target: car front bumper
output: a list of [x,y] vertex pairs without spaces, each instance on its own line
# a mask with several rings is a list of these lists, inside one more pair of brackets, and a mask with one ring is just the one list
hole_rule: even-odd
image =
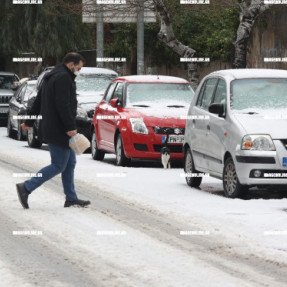
[[8,105],[2,105],[4,104],[0,105],[0,119],[2,120],[6,120],[8,119],[9,107]]
[[239,180],[241,184],[248,185],[287,185],[287,150],[280,140],[274,140],[276,151],[255,151],[243,150],[237,149],[235,156],[235,163],[237,175]]
[[[144,134],[138,134],[128,131],[123,131],[122,129],[121,133],[125,150],[125,153],[128,158],[153,159],[161,159],[161,149],[164,145],[162,141],[163,134],[156,134],[151,131],[148,135]],[[183,143],[168,143],[168,147],[170,150],[170,156],[171,160],[174,159],[178,160],[183,159]]]

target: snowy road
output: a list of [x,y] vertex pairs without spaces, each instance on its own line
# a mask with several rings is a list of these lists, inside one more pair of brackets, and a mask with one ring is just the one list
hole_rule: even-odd
[[[81,209],[75,208],[63,209],[64,197],[59,176],[43,185],[31,195],[29,200],[30,210],[23,210],[16,195],[15,183],[22,182],[24,178],[13,177],[13,173],[34,173],[50,162],[49,153],[46,149],[36,150],[28,148],[26,142],[20,142],[7,138],[5,128],[0,128],[0,178],[1,182],[0,203],[0,274],[1,286],[181,286],[286,286],[287,258],[287,230],[286,217],[287,201],[284,192],[266,192],[255,190],[251,193],[250,200],[229,199],[222,197],[222,186],[220,181],[208,177],[203,180],[202,190],[188,188],[180,174],[184,171],[180,168],[164,170],[157,163],[136,162],[129,168],[122,168],[114,166],[114,156],[110,155],[102,162],[93,161],[89,153],[79,156],[75,175],[77,192],[80,198],[92,200],[91,208]],[[39,231],[40,235],[12,235],[16,231]],[[181,231],[192,231],[194,235],[182,235]]]

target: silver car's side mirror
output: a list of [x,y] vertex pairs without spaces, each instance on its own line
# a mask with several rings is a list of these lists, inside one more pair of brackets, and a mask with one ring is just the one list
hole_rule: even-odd
[[208,111],[209,109],[209,112],[214,114],[218,114],[219,117],[224,117],[225,115],[225,111],[224,106],[225,105],[221,104],[214,103],[210,105]]

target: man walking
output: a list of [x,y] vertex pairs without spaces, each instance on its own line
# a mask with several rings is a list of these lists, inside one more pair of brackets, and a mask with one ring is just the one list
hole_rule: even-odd
[[[43,177],[34,177],[22,183],[16,184],[19,201],[25,209],[29,208],[28,201],[28,197],[34,190],[44,183],[58,174],[61,173],[62,182],[66,199],[63,207],[77,206],[84,207],[90,204],[90,201],[86,201],[78,199],[74,187],[74,170],[76,163],[76,157],[75,153],[69,146],[69,138],[77,134],[76,125],[77,102],[75,77],[79,72],[85,61],[80,54],[72,52],[67,54],[63,59],[63,63],[58,65],[44,76],[36,98],[31,108],[28,112],[28,115],[42,115],[39,126],[39,138],[47,143],[49,148],[51,159],[51,164],[43,168],[38,172]],[[23,130],[27,130],[34,125],[34,120],[27,120],[21,125]]]

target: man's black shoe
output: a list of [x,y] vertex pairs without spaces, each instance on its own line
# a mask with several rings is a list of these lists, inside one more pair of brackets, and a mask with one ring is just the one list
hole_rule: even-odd
[[24,209],[28,209],[29,208],[28,201],[28,197],[30,193],[27,191],[24,185],[24,183],[18,183],[20,184],[16,184],[16,187],[19,200]]
[[70,201],[66,200],[64,206],[64,207],[77,206],[84,207],[90,204],[91,203],[90,201],[86,201],[78,199],[74,201]]

